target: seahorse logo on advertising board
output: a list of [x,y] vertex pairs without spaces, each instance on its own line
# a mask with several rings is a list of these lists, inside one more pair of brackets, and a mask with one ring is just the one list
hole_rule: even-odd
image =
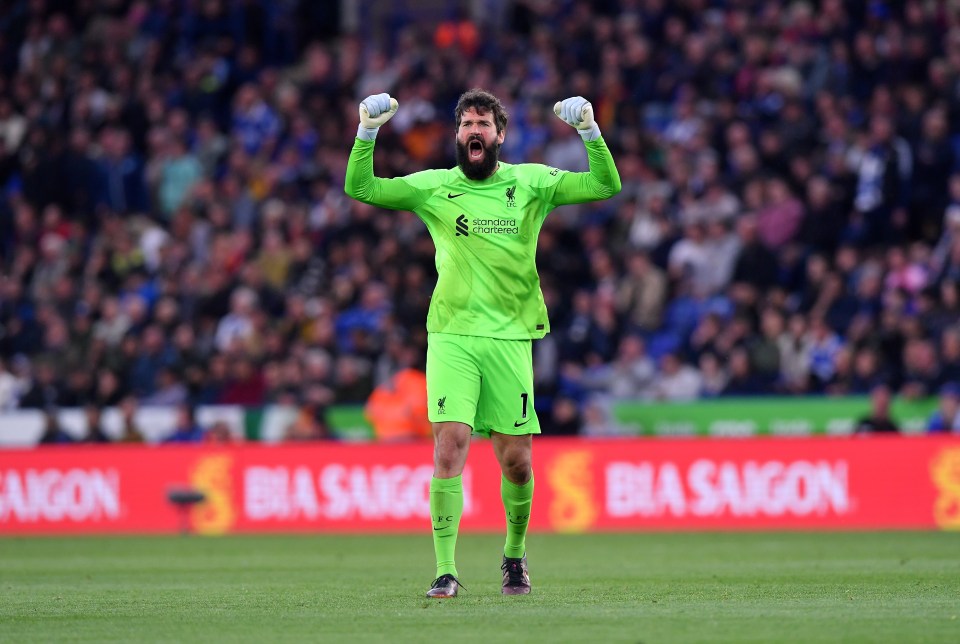
[[194,529],[200,534],[211,535],[223,534],[229,531],[236,521],[236,512],[233,500],[233,489],[231,473],[233,458],[224,454],[217,454],[202,458],[193,469],[190,478],[191,484],[205,494],[206,500],[193,508],[191,512],[191,518]]
[[930,472],[931,478],[939,493],[934,505],[934,520],[940,528],[950,530],[960,530],[960,448],[950,448],[940,451],[931,463]]
[[553,492],[553,498],[550,505],[549,514],[551,525],[559,532],[583,532],[590,528],[597,517],[597,506],[592,465],[592,455],[587,451],[567,451],[559,454],[548,466],[548,480]]

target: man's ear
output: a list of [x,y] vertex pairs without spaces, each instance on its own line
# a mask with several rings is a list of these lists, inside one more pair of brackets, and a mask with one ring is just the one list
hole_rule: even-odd
[[503,142],[505,137],[506,132],[505,128],[498,133],[497,138],[497,143],[501,145],[502,145]]

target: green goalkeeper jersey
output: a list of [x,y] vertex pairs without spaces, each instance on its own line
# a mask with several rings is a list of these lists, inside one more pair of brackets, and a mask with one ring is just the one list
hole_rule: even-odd
[[556,206],[605,199],[618,193],[621,185],[614,161],[602,138],[586,143],[590,172],[569,172],[538,164],[509,164],[501,161],[497,171],[486,180],[468,180],[459,168],[428,170],[393,179],[375,178],[373,168],[374,141],[355,140],[346,171],[345,190],[350,197],[375,206],[415,212],[426,225],[436,246],[437,281],[427,317],[427,331],[434,332],[508,339],[542,338],[550,328],[535,262],[537,238],[545,217]]

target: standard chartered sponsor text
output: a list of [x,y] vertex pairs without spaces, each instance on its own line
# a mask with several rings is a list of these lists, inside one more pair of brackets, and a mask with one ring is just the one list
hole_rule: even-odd
[[613,462],[606,466],[606,509],[612,517],[642,516],[647,517],[710,517],[801,516],[845,515],[850,509],[847,461],[754,461],[736,462],[699,459],[685,469],[672,462],[652,463]]
[[515,218],[479,218],[472,221],[472,225],[471,232],[475,234],[519,234],[519,227]]

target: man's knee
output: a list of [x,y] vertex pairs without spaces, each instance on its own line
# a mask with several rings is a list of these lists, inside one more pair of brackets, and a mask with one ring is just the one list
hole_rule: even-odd
[[435,476],[442,478],[448,478],[460,475],[465,463],[470,441],[470,427],[461,423],[435,423],[434,428],[434,437],[435,447],[434,454]]
[[530,450],[514,450],[505,454],[501,467],[503,475],[510,481],[517,485],[524,485],[532,478],[532,460]]
[[439,441],[435,448],[435,466],[439,469],[446,471],[457,469],[458,464],[464,460],[463,450],[460,446],[449,441]]

